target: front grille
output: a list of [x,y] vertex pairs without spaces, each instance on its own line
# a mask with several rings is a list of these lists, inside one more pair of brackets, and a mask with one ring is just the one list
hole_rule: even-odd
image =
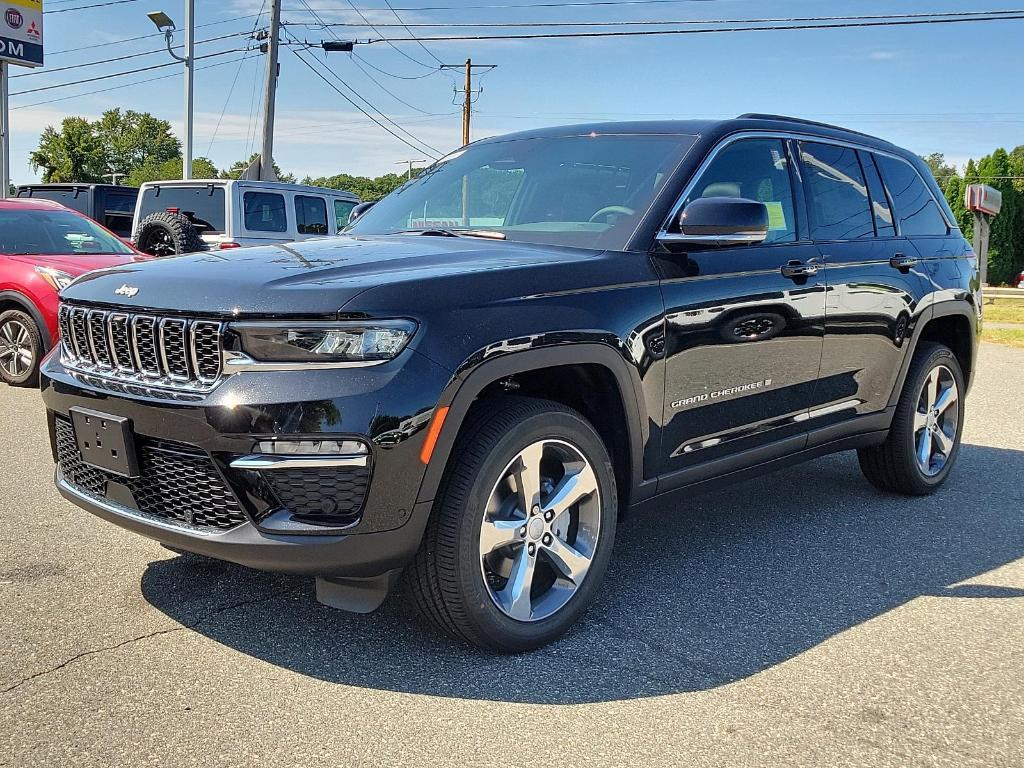
[[86,464],[79,454],[71,422],[58,416],[55,421],[57,457],[64,480],[79,491],[100,501],[106,501],[108,482],[118,482],[127,487],[135,501],[135,508],[143,514],[187,526],[204,529],[228,530],[246,522],[247,518],[217,472],[208,456],[187,446],[138,438],[137,445],[140,476],[135,478],[123,478]]
[[353,521],[361,512],[368,488],[369,470],[365,467],[274,470],[262,473],[283,506],[296,516],[312,522],[329,522],[333,523]]
[[223,324],[217,321],[155,316],[87,308],[62,303],[58,318],[62,340],[63,363],[69,368],[132,384],[195,391],[208,391],[218,384],[222,374]]

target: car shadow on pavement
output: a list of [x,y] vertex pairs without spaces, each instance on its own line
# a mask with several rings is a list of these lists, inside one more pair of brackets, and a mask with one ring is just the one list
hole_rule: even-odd
[[984,584],[957,584],[1024,556],[1024,517],[1021,513],[1024,452],[965,445],[949,483],[934,497],[909,499],[878,493],[861,478],[853,454],[828,457],[711,494],[678,498],[623,521],[602,597],[566,637],[544,650],[510,657],[481,652],[423,629],[405,600],[390,598],[376,614],[361,616],[329,609],[315,602],[311,579],[279,576],[188,555],[150,563],[142,579],[143,594],[154,607],[216,642],[297,673],[345,685],[467,699],[560,704],[619,700],[713,688],[756,674],[916,597],[997,598],[1024,596],[1024,590]]

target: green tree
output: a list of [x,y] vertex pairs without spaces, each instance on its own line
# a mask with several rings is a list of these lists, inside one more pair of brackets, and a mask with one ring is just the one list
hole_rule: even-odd
[[957,175],[957,170],[955,166],[946,163],[944,154],[939,152],[935,152],[927,156],[922,156],[922,158],[928,166],[943,192],[945,193],[947,182]]
[[[183,160],[179,157],[161,162],[149,161],[131,171],[126,178],[125,183],[130,186],[138,186],[146,182],[176,179],[181,179],[182,175]],[[196,179],[213,179],[218,178],[219,171],[213,163],[207,158],[200,157],[193,160],[192,177]]]
[[[260,157],[260,153],[253,153],[248,160],[240,160],[235,162],[228,168],[220,172],[219,177],[223,179],[238,179],[250,165]],[[279,181],[286,183],[295,183],[296,181],[294,174],[283,172],[275,161],[273,164],[274,171]]]
[[[308,176],[302,180],[303,184],[343,190],[355,193],[363,202],[375,202],[389,194],[407,181],[409,175],[390,173],[374,178],[341,173],[333,176],[313,178]],[[420,173],[422,169],[413,169],[413,177]]]
[[42,180],[46,183],[89,182],[102,182],[106,167],[103,145],[90,122],[82,117],[68,117],[63,120],[59,131],[48,125],[41,134],[39,147],[29,154],[29,162],[34,171],[42,170]]
[[181,143],[173,134],[169,122],[155,117],[149,113],[142,113],[129,110],[112,109],[105,112],[93,125],[104,149],[106,166],[109,172],[129,174],[145,165],[158,165],[181,158]]

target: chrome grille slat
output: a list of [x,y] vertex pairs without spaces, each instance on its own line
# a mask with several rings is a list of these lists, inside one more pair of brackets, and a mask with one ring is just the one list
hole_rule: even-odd
[[224,324],[219,321],[132,313],[118,310],[109,311],[62,304],[58,313],[59,330],[64,340],[62,358],[67,368],[91,375],[97,380],[115,381],[124,385],[135,385],[193,393],[209,392],[223,379],[223,342]]

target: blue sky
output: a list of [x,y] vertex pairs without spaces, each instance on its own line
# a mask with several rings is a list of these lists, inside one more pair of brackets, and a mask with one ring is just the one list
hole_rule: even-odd
[[[443,62],[475,61],[499,66],[482,79],[483,91],[476,104],[473,139],[538,126],[602,120],[733,116],[746,111],[776,112],[835,122],[881,136],[923,154],[939,150],[958,165],[1000,146],[1024,145],[1024,105],[1020,100],[1020,44],[1024,36],[1024,20],[980,23],[841,30],[768,32],[564,41],[437,42],[426,45]],[[275,157],[281,167],[304,177],[346,172],[373,175],[398,170],[400,160],[422,156],[372,124],[306,69],[289,50],[282,50]],[[1024,5],[990,0],[847,0],[682,0],[658,5],[547,9],[462,9],[455,11],[401,11],[404,22],[720,19],[1008,9]],[[327,62],[351,87],[425,143],[445,152],[460,144],[461,118],[452,91],[461,75],[429,71],[435,60],[415,43],[396,43],[403,54],[381,43],[357,48],[363,69],[346,54],[332,54]],[[60,51],[153,33],[145,12],[160,7],[181,23],[181,0],[147,0],[82,11],[46,14],[47,69],[133,54],[138,56],[112,64],[12,79],[12,92],[167,62],[159,37],[71,53]],[[132,86],[128,83],[171,73],[166,69],[11,98],[13,181],[20,184],[37,178],[26,162],[43,128],[71,114],[94,117],[115,106],[151,112],[181,128],[182,84],[180,76]],[[196,73],[196,151],[223,167],[256,149],[259,86],[264,64],[259,53],[232,53],[199,64],[221,64]],[[198,39],[251,30],[256,19],[237,17],[260,12],[262,0],[196,0],[198,24],[222,23],[196,30]],[[358,21],[345,0],[306,0],[324,21]],[[396,22],[382,0],[354,0],[373,23]],[[315,21],[301,0],[285,0],[283,19],[288,22]],[[396,8],[461,4],[461,0],[391,0]],[[197,55],[244,45],[242,37],[199,45]],[[327,35],[320,30],[290,26],[292,35],[318,41]],[[47,0],[52,10],[99,0]],[[336,30],[339,37],[367,38],[372,31]],[[466,0],[465,5],[496,4],[502,0]],[[440,30],[415,29],[417,36],[445,34]],[[122,85],[116,90],[90,95],[86,92]],[[75,98],[34,106],[27,105],[70,96]],[[382,29],[399,37],[404,30]]]

